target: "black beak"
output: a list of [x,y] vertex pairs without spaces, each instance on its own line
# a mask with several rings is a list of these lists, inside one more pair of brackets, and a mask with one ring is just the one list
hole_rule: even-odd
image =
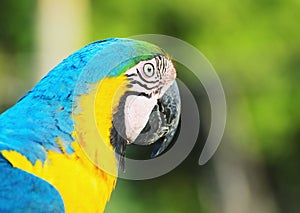
[[176,132],[179,123],[180,117],[181,104],[179,90],[176,82],[174,82],[161,98],[158,100],[157,104],[153,109],[151,113],[147,124],[134,142],[134,144],[141,145],[149,145],[155,143],[156,145],[151,155],[152,159],[157,156],[167,149],[173,138]]

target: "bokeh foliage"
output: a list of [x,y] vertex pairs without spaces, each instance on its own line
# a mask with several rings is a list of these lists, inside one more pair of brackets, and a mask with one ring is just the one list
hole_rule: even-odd
[[[263,169],[262,175],[275,203],[278,212],[297,212],[300,208],[298,200],[300,196],[300,152],[299,138],[300,134],[300,89],[299,85],[300,75],[300,0],[281,1],[277,0],[246,0],[242,1],[232,0],[219,1],[203,0],[199,1],[193,0],[180,1],[176,0],[128,1],[105,1],[91,0],[91,19],[89,25],[90,41],[111,37],[125,37],[138,34],[155,33],[171,35],[187,41],[203,52],[213,65],[218,73],[223,84],[227,98],[228,110],[228,119],[224,140],[219,149],[225,148],[229,143],[243,160],[244,165],[254,165]],[[204,129],[199,142],[188,159],[180,167],[168,174],[155,180],[141,181],[120,180],[106,212],[198,212],[222,212],[222,199],[218,192],[218,183],[214,169],[215,158],[203,167],[197,166],[197,159],[201,150],[201,139],[206,138]],[[1,111],[15,102],[29,86],[33,73],[35,42],[34,28],[36,17],[36,1],[15,1],[3,0],[0,4],[0,81],[1,85],[0,98]],[[195,96],[199,102],[207,102],[202,90]],[[197,86],[190,81],[192,89],[197,90]],[[205,109],[201,113],[208,113]],[[256,174],[249,174],[250,178]]]
[[22,2],[3,0],[0,4],[0,111],[2,111],[6,108],[14,103],[16,99],[23,95],[25,91],[29,89],[31,85],[31,79],[34,75],[34,70],[32,69],[34,45],[35,41],[34,31],[35,17],[35,11],[36,1],[32,0]]

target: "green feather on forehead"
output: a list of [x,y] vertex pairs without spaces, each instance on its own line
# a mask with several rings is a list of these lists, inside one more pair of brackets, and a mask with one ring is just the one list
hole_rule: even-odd
[[128,55],[128,59],[123,61],[113,69],[111,71],[108,75],[107,77],[111,77],[118,76],[137,64],[141,61],[149,60],[153,58],[158,55],[163,55],[167,57],[169,56],[164,52],[164,50],[155,45],[152,44],[147,42],[128,39],[125,43],[123,40],[124,47],[126,45],[126,42],[133,44],[131,45],[127,45],[124,49],[120,48],[120,45],[118,48],[123,50],[119,53],[124,55],[125,51],[126,51]]

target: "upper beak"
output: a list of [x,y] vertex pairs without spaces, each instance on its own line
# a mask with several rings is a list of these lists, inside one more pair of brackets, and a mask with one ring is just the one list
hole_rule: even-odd
[[154,107],[151,113],[147,124],[139,135],[134,142],[134,144],[141,145],[148,145],[153,143],[157,143],[151,155],[152,158],[155,157],[167,149],[168,146],[171,142],[176,132],[179,123],[180,117],[181,104],[179,90],[176,82],[174,82],[168,89],[160,99],[158,99],[157,105]]

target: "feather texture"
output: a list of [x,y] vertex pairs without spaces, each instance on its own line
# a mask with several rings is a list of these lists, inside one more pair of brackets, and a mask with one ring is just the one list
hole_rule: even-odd
[[[84,100],[94,97],[98,85],[106,79],[116,79],[130,67],[134,66],[138,61],[153,57],[157,54],[162,54],[162,50],[155,46],[144,42],[127,39],[117,39],[113,38],[92,43],[84,47],[71,55],[51,71],[31,90],[12,107],[0,115],[0,212],[102,212],[115,185],[116,177],[101,170],[87,157],[80,145],[89,146],[90,142],[98,141],[97,136],[92,134],[84,120],[97,119],[96,128],[103,134],[109,133],[106,128],[112,128],[105,123],[112,123],[112,114],[103,114],[104,106],[109,99],[98,99],[97,106],[103,105],[96,114],[98,118],[94,116],[94,112],[86,112],[94,108],[85,108]],[[100,150],[93,156],[101,162],[106,156]],[[109,144],[109,135],[104,137],[104,142]],[[111,163],[117,169],[116,162]],[[118,81],[107,81],[113,84]],[[94,117],[83,117],[88,114]],[[113,146],[108,147],[113,152]],[[108,84],[106,90],[111,89]],[[105,131],[100,129],[106,127]]]

